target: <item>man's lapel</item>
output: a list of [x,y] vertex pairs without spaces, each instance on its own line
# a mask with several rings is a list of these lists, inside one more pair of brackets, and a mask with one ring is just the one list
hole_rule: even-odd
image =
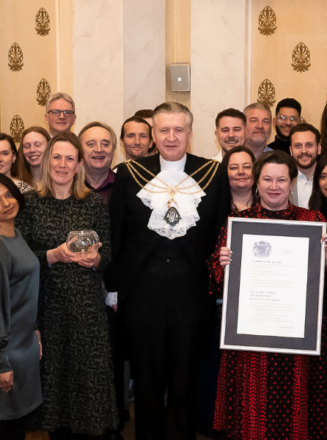
[[191,174],[196,171],[199,167],[199,162],[198,164],[197,156],[192,155],[187,153],[187,158],[185,166],[185,173],[190,175]]
[[156,175],[160,173],[160,163],[159,154],[157,154],[151,157],[153,157],[153,163],[151,164],[152,168],[152,173]]

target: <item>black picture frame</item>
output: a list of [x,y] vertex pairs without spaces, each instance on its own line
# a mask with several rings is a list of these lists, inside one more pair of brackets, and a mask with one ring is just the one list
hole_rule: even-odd
[[[321,237],[326,231],[326,223],[318,222],[290,221],[229,217],[228,222],[227,247],[233,251],[232,263],[226,267],[225,273],[221,334],[221,348],[225,349],[298,354],[320,355],[321,345],[321,333],[323,310],[323,301],[325,266],[325,245],[321,241]],[[243,234],[270,236],[304,237],[309,238],[309,245],[305,327],[304,338],[241,334],[237,334],[237,326],[239,311],[239,294],[240,290]]]

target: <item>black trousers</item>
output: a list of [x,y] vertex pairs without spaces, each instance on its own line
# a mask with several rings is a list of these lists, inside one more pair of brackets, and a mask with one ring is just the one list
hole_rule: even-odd
[[3,440],[24,440],[25,438],[25,421],[26,417],[25,416],[23,417],[18,419],[10,420],[0,420],[0,439]]
[[211,438],[221,438],[221,434],[213,429],[215,406],[217,391],[218,376],[219,372],[221,354],[220,345],[221,322],[222,314],[222,304],[219,304],[216,308],[216,321],[212,336],[212,345],[210,357],[201,362],[199,372],[197,391],[197,429],[199,433]]
[[[134,380],[136,440],[196,440],[196,388],[199,362],[203,353],[210,344],[210,334],[215,311],[214,301],[208,294],[206,267],[196,271],[179,259],[163,261],[160,265],[154,258],[139,276],[130,294],[122,305],[122,314],[126,335],[128,339],[132,374]],[[166,388],[168,393],[167,405],[165,409],[164,398]]]

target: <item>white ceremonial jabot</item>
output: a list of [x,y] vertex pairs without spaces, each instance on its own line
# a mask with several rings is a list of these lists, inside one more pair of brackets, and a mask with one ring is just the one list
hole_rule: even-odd
[[[148,208],[153,209],[148,223],[148,228],[165,237],[172,239],[186,235],[188,229],[195,225],[200,218],[196,208],[206,194],[192,177],[188,176],[184,171],[186,159],[186,154],[180,161],[174,162],[170,162],[166,161],[160,157],[160,162],[162,171],[139,191],[137,195]],[[165,182],[170,187],[175,187],[184,193],[177,192],[173,200],[177,203],[171,203],[171,207],[176,208],[180,216],[179,222],[174,225],[169,224],[165,219],[165,217],[169,208],[168,203],[171,199],[171,197],[166,189],[168,187],[161,182]],[[180,183],[185,179],[184,183]]]

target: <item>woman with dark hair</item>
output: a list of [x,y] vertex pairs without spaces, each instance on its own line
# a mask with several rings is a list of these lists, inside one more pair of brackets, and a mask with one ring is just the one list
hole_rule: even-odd
[[[216,306],[217,318],[212,337],[212,343],[211,356],[206,359],[201,363],[199,373],[197,389],[197,429],[200,434],[204,434],[211,437],[213,434],[213,424],[215,407],[216,387],[220,362],[220,335],[222,308],[222,301],[220,296],[216,296]],[[221,165],[226,167],[229,177],[232,206],[232,212],[239,212],[254,206],[257,204],[258,200],[255,194],[255,186],[252,172],[252,168],[255,161],[255,157],[251,150],[244,146],[236,146],[225,153]],[[216,295],[218,291],[215,284],[215,279],[211,276],[209,288],[211,294]]]
[[22,135],[17,157],[17,171],[19,179],[28,184],[35,187],[40,180],[41,174],[41,162],[46,147],[51,138],[48,132],[44,128],[37,126],[32,126],[25,130]]
[[255,205],[257,201],[255,197],[255,188],[252,171],[252,168],[255,161],[255,157],[252,151],[248,148],[244,146],[237,146],[226,152],[223,158],[222,165],[227,168],[229,178],[232,204],[232,211],[241,211],[249,208]]
[[327,104],[326,104],[323,111],[322,115],[321,124],[321,139],[322,153],[327,153]]
[[[227,439],[239,440],[286,439],[298,440],[307,439],[321,440],[327,438],[327,386],[326,315],[323,319],[321,356],[295,355],[280,353],[223,350],[219,374],[214,428],[226,432]],[[297,168],[293,158],[281,151],[276,150],[262,154],[253,165],[254,180],[257,185],[260,197],[260,205],[231,215],[235,217],[255,218],[286,221],[293,220],[321,222],[325,220],[322,214],[292,205],[289,201],[289,194],[292,180],[297,176]],[[224,276],[224,267],[231,262],[231,252],[226,246],[226,226],[220,234],[215,252],[210,259],[211,276],[214,277],[221,296]]]
[[[42,335],[43,353],[41,364],[41,375],[43,395],[43,404],[29,417],[29,425],[32,429],[48,431],[51,440],[57,439],[61,440],[77,438],[95,439],[102,435],[109,429],[114,430],[117,424],[117,414],[112,365],[108,318],[102,289],[101,272],[109,264],[111,253],[109,216],[107,207],[99,196],[91,192],[85,185],[85,174],[83,166],[83,148],[77,136],[70,132],[63,132],[52,138],[44,152],[41,168],[41,179],[36,192],[32,191],[26,195],[26,208],[19,217],[17,225],[41,264],[38,323]],[[97,233],[102,243],[101,252],[83,253],[73,252],[66,244],[67,236],[71,231],[91,230]]]
[[1,295],[0,312],[0,440],[23,440],[25,436],[25,416],[41,404],[42,400],[39,364],[39,360],[41,353],[38,337],[35,332],[39,283],[39,262],[15,227],[15,219],[19,210],[24,207],[24,197],[11,179],[0,173],[0,289]]
[[13,180],[18,187],[23,194],[31,189],[31,187],[22,181],[16,178],[17,176],[17,165],[16,160],[18,155],[16,146],[14,140],[11,136],[4,133],[0,133],[0,172],[8,177]]
[[317,161],[316,167],[313,179],[313,187],[311,196],[309,202],[309,209],[319,211],[323,214],[327,220],[327,149],[326,152],[320,156]]

